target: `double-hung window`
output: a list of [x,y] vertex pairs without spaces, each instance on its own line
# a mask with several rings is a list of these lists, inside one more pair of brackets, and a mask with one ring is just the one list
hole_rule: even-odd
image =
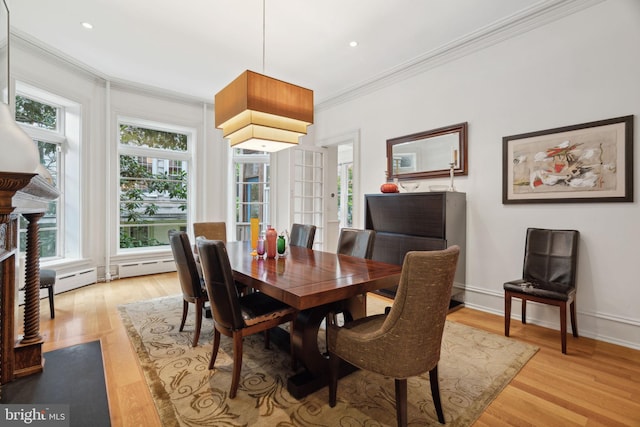
[[130,119],[120,119],[119,127],[119,251],[129,251],[168,245],[168,231],[172,229],[186,231],[189,217],[189,175],[194,131],[175,126]]

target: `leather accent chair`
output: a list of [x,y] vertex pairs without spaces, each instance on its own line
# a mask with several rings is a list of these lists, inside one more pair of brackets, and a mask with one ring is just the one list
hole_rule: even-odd
[[522,323],[526,325],[526,308],[527,300],[556,306],[560,308],[560,324],[562,353],[566,354],[567,333],[566,322],[567,304],[570,304],[570,314],[573,337],[578,337],[576,313],[576,279],[579,236],[579,232],[575,230],[559,230],[532,228],[527,228],[522,278],[504,283],[505,299],[505,336],[509,337],[512,298],[520,298],[522,302]]
[[330,360],[329,403],[332,408],[336,405],[338,372],[342,359],[358,368],[371,371],[395,379],[395,388],[397,419],[398,426],[407,426],[407,378],[429,372],[432,396],[439,422],[444,424],[445,420],[441,404],[437,371],[445,322],[460,250],[459,246],[452,246],[445,250],[435,251],[411,251],[406,254],[395,299],[389,313],[365,317],[346,324],[342,327],[330,324],[328,331],[329,356]]
[[293,223],[291,229],[289,246],[294,246],[305,247],[312,250],[316,231],[316,225],[305,225]]
[[226,222],[193,222],[194,238],[203,237],[210,240],[220,240],[226,243],[227,239],[226,226]]
[[[232,400],[237,394],[242,363],[243,345],[243,337],[260,332],[265,332],[265,348],[269,347],[268,333],[270,329],[286,322],[292,322],[291,331],[294,327],[293,322],[297,313],[295,309],[261,292],[255,292],[240,296],[234,280],[233,275],[225,245],[222,241],[200,239],[197,243],[202,265],[207,290],[213,313],[214,325],[214,338],[212,354],[208,368],[213,369],[218,352],[221,338],[221,334],[233,338],[233,364],[232,379],[229,396]],[[291,345],[292,365],[294,365],[293,348]]]
[[204,283],[199,273],[188,236],[186,232],[176,231],[169,231],[170,244],[176,265],[179,281],[181,285],[183,297],[183,307],[182,318],[179,330],[183,331],[189,308],[189,304],[194,304],[196,308],[196,323],[193,340],[193,347],[197,346],[201,329],[203,310],[207,297],[206,291],[204,287]]

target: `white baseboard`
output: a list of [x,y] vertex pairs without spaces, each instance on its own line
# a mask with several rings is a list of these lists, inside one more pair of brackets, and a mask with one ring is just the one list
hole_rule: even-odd
[[[579,336],[590,338],[634,349],[640,350],[640,342],[636,339],[640,334],[640,319],[627,318],[615,315],[584,309],[578,303],[577,308],[577,320]],[[464,293],[464,302],[466,307],[498,315],[504,317],[504,293],[466,285]],[[528,302],[527,307],[527,322],[551,329],[559,330],[559,313],[557,307],[532,302]],[[513,298],[511,318],[520,322],[521,305],[520,300]]]

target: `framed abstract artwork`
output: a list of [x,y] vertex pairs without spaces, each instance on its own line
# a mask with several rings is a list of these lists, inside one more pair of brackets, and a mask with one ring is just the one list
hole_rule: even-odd
[[503,137],[503,204],[534,203],[613,202],[633,202],[633,115],[510,136]]

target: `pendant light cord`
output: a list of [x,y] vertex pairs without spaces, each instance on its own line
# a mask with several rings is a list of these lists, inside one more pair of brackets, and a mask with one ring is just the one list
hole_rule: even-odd
[[262,72],[264,75],[265,71],[265,26],[266,18],[265,20],[266,9],[266,5],[265,7],[266,0],[263,0],[263,20],[262,25],[263,23],[262,34],[263,39],[262,42]]

